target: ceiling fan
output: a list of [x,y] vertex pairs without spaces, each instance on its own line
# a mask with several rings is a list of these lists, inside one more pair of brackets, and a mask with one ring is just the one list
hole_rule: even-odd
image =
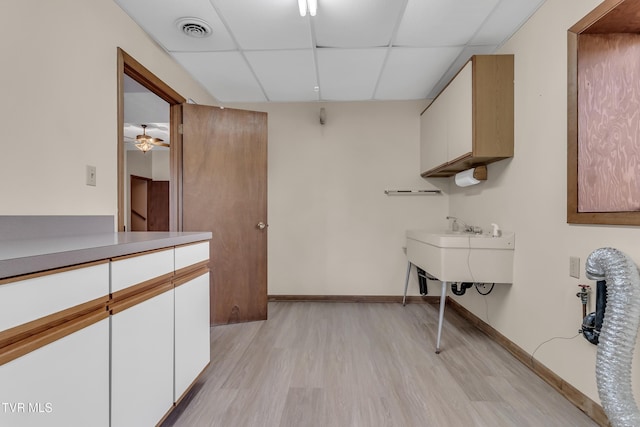
[[170,147],[170,144],[164,143],[162,139],[152,137],[146,134],[146,130],[147,126],[146,124],[140,124],[143,130],[143,134],[136,136],[135,141],[135,146],[139,149],[145,153],[150,150],[155,146]]

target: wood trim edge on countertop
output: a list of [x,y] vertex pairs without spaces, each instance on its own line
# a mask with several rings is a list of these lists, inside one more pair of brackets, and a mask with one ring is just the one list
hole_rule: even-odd
[[47,330],[52,328],[56,328],[65,323],[86,315],[92,312],[107,312],[106,308],[109,300],[109,295],[104,296],[75,306],[63,310],[5,330],[0,332],[0,350],[22,340],[29,339],[29,337],[43,333]]
[[105,310],[91,312],[45,330],[37,334],[33,335],[14,343],[0,349],[0,366],[29,353],[91,325],[109,317],[109,313]]
[[206,266],[200,266],[199,268],[188,271],[178,277],[174,277],[173,281],[174,287],[177,287],[187,283],[190,281],[208,273],[209,273],[210,269]]
[[209,264],[209,260],[205,260],[188,266],[175,271],[174,276],[174,280],[180,280],[184,276],[190,274],[195,271],[204,268],[208,268]]
[[144,291],[136,293],[120,299],[109,304],[108,308],[111,315],[114,315],[125,310],[141,303],[156,296],[171,290],[175,287],[171,281],[166,281],[163,283],[157,283],[152,286],[145,288]]
[[41,277],[80,269],[108,263],[109,259],[100,260],[68,266],[47,270],[21,275],[4,278],[0,280],[0,286],[7,284]]
[[168,273],[139,283],[122,289],[111,294],[111,300],[109,303],[110,306],[118,303],[126,299],[147,291],[171,281],[173,278],[173,273]]
[[131,254],[117,256],[109,259],[112,262],[134,258],[150,254],[162,252],[167,251],[173,251],[176,246],[170,246],[144,251],[131,253]]
[[199,240],[201,241],[197,241],[183,244],[175,245],[175,248],[181,248],[196,245],[204,243],[208,243],[211,241],[209,240]]

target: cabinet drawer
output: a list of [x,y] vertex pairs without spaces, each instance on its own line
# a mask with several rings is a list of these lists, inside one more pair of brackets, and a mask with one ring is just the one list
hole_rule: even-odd
[[161,276],[174,273],[174,249],[170,249],[137,255],[113,259],[111,263],[111,294],[129,287],[155,278]]
[[66,270],[54,271],[48,274],[25,276],[25,279],[4,284],[0,284],[0,331],[18,326],[105,296],[109,294],[109,264],[105,262],[100,264]]
[[209,242],[203,242],[201,243],[179,246],[175,248],[175,270],[179,270],[194,264],[205,261],[209,259]]

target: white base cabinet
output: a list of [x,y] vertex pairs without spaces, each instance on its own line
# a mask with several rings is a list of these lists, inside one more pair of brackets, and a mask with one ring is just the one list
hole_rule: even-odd
[[168,291],[111,316],[111,427],[140,426],[154,426],[173,405],[173,326],[174,322],[173,309],[173,291]]
[[137,427],[157,425],[174,407],[210,362],[208,241],[98,261],[90,264],[0,281],[0,351],[0,426],[25,427],[46,426]]
[[183,284],[177,285],[175,289],[175,372],[174,401],[178,401],[195,379],[210,362],[209,296],[209,273],[207,272]]
[[0,425],[13,427],[58,426],[78,426],[109,427],[109,318],[100,321],[0,366]]

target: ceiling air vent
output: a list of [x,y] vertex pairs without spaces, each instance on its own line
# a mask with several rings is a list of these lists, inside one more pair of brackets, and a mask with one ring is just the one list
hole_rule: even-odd
[[178,28],[178,29],[188,36],[196,38],[204,38],[210,36],[212,32],[210,25],[205,21],[198,18],[187,17],[185,18],[181,18],[175,22]]

